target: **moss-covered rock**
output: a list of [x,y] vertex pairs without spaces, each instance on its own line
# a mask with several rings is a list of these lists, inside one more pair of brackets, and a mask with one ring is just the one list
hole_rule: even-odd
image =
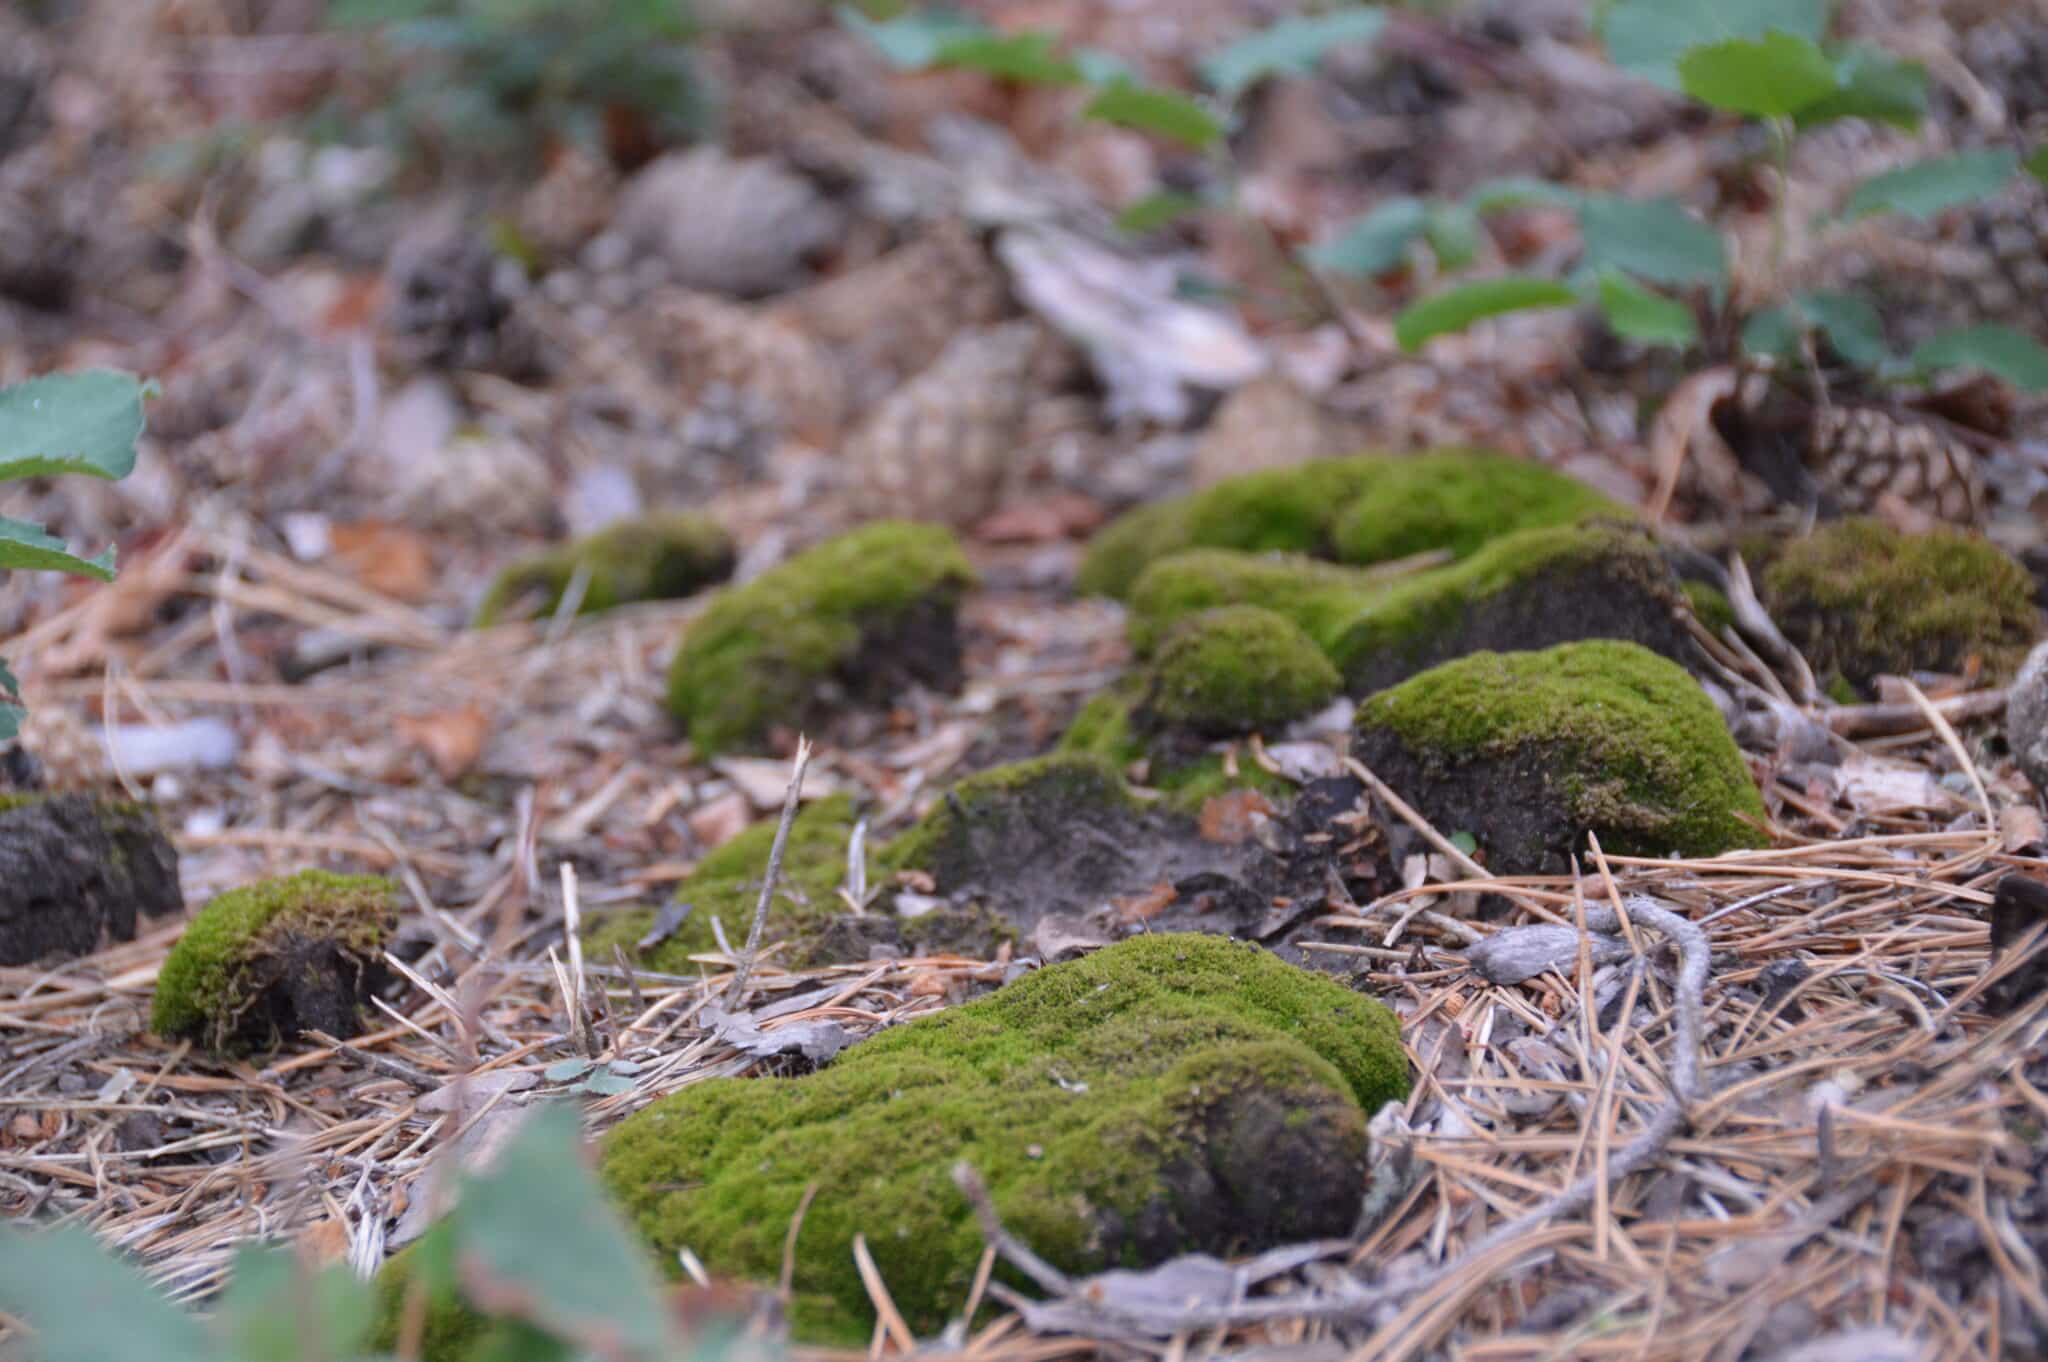
[[1633,511],[1587,485],[1536,462],[1481,449],[1447,449],[1412,458],[1393,460],[1365,483],[1359,495],[1345,507],[1330,529],[1334,557],[1343,562],[1370,564],[1445,549],[1462,560],[1496,538],[1519,530],[1576,524],[1590,517],[1631,518]]
[[[617,911],[594,921],[586,936],[588,948],[605,959],[615,944],[651,972],[693,974],[692,956],[718,950],[714,918],[736,949],[748,938],[779,817],[759,821],[704,857],[676,890],[674,898],[692,909],[672,933],[644,952],[636,948],[655,923],[655,909]],[[764,930],[764,941],[790,943],[782,963],[796,965],[816,963],[819,938],[845,909],[836,892],[845,880],[855,810],[850,796],[833,795],[802,807],[792,825],[773,903]]]
[[809,550],[718,597],[684,634],[668,673],[668,708],[687,728],[699,752],[716,752],[759,737],[775,724],[798,725],[835,703],[886,703],[913,683],[949,691],[962,683],[958,606],[976,574],[950,533],[936,526],[881,519]]
[[510,618],[551,617],[580,570],[589,575],[576,613],[593,614],[636,601],[683,598],[729,578],[736,562],[736,549],[730,534],[711,517],[683,511],[626,521],[509,566],[495,579],[476,611],[475,623],[483,628]]
[[309,1028],[346,1038],[362,1031],[362,1008],[387,975],[380,958],[396,924],[400,898],[396,884],[380,878],[307,871],[292,876],[264,881],[218,895],[201,910],[167,956],[157,978],[151,1025],[164,1038],[195,1040],[219,1051],[274,1048]]
[[133,940],[139,919],[183,910],[176,852],[149,806],[76,794],[0,794],[0,966],[87,954],[112,941]]
[[1342,680],[1313,640],[1287,618],[1263,607],[1239,604],[1206,610],[1181,620],[1166,636],[1150,666],[1143,711],[1153,722],[1207,736],[1226,736],[1275,730],[1330,703]]
[[913,683],[953,690],[961,679],[957,613],[960,598],[975,580],[973,571],[952,535],[940,527],[879,521],[818,545],[749,583],[721,594],[687,630],[669,670],[668,705],[700,751],[707,753],[757,739],[775,724],[799,725],[839,700],[857,704],[890,700]]
[[1350,1230],[1367,1184],[1368,1115],[1406,1092],[1409,1079],[1394,1019],[1382,1006],[1254,948],[1215,938],[1155,934],[1025,977],[987,998],[878,1034],[823,1070],[795,1079],[717,1080],[691,1086],[627,1119],[606,1142],[600,1176],[665,1264],[686,1245],[715,1273],[772,1282],[780,1272],[784,1239],[808,1188],[814,1188],[796,1240],[792,1321],[799,1340],[860,1345],[874,1320],[850,1247],[860,1233],[911,1328],[932,1333],[965,1303],[983,1242],[950,1170],[963,1159],[982,1174],[1009,1229],[1068,1272],[1147,1264],[1181,1252],[1236,1253]]
[[1866,691],[1879,674],[1908,674],[1916,670],[1959,672],[1976,656],[1994,679],[2010,675],[2041,631],[2041,615],[2033,600],[2033,583],[2026,569],[1989,543],[1946,528],[1909,536],[1869,518],[1830,523],[1780,547],[1760,577],[1762,600],[1790,642],[1801,649],[1825,685],[1839,678]]
[[1128,598],[1127,635],[1139,656],[1149,656],[1175,624],[1186,617],[1221,606],[1256,605],[1286,618],[1326,651],[1348,625],[1383,595],[1385,589],[1357,570],[1293,554],[1264,554],[1222,549],[1195,549],[1172,554],[1145,568],[1131,588]]
[[1559,871],[1590,829],[1606,850],[1627,854],[1702,856],[1760,843],[1760,834],[1742,815],[1762,819],[1762,801],[1716,707],[1684,669],[1631,642],[1595,640],[1524,653],[1480,653],[1438,666],[1361,703],[1355,727],[1360,758],[1444,832],[1469,832],[1498,873]]
[[1538,464],[1483,450],[1446,448],[1406,456],[1367,454],[1263,471],[1229,479],[1189,496],[1139,508],[1106,527],[1093,541],[1078,578],[1082,591],[1123,598],[1149,565],[1171,554],[1197,548],[1297,554],[1365,565],[1441,548],[1463,558],[1494,537],[1516,530],[1576,522],[1592,515],[1627,516],[1628,509],[1582,484]]
[[1591,523],[1525,530],[1500,537],[1463,562],[1408,577],[1386,587],[1338,632],[1325,634],[1328,649],[1352,694],[1367,694],[1444,661],[1480,651],[1527,651],[1585,639],[1626,639],[1679,662],[1693,657],[1693,643],[1682,617],[1683,595],[1667,562],[1650,537],[1631,528]]
[[1198,734],[1164,725],[1143,707],[1148,672],[1142,669],[1092,697],[1076,715],[1059,742],[1058,752],[1091,756],[1106,762],[1142,787],[1159,792],[1167,809],[1196,816],[1213,797],[1252,790],[1282,800],[1295,789],[1291,782],[1266,772],[1231,743],[1207,740]]
[[[1138,817],[1143,811],[1117,770],[1105,761],[1086,755],[1058,753],[981,772],[954,785],[917,824],[891,841],[880,856],[884,871],[918,870],[930,875],[948,892],[977,888],[998,889],[1002,872],[991,874],[990,867],[1060,860],[1063,869],[1087,873],[1089,857],[1083,847],[1062,845],[1071,829],[1080,829],[1079,841],[1094,840],[1086,830],[1103,828]],[[1107,855],[1123,850],[1106,839],[1099,850]]]

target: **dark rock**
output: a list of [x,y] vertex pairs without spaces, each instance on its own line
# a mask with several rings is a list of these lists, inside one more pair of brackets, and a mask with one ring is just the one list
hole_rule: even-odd
[[177,871],[177,854],[146,805],[96,800],[85,794],[0,797],[0,964],[17,965],[51,957],[68,957],[93,952],[111,941],[133,940],[140,917],[180,912],[184,907]]
[[[1998,884],[1991,909],[1991,949],[1994,964],[2037,927],[2048,928],[2048,884],[2010,872]],[[2040,994],[2048,985],[2048,934],[2027,958],[1987,991],[1986,1002],[1992,1011],[2009,1012]]]

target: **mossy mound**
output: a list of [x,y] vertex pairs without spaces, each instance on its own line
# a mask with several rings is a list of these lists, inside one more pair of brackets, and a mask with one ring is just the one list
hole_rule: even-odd
[[1291,794],[1295,786],[1283,778],[1270,775],[1239,751],[1232,760],[1228,749],[1197,734],[1163,725],[1142,707],[1148,672],[1140,670],[1091,698],[1078,712],[1061,739],[1057,751],[1099,758],[1140,785],[1161,793],[1166,809],[1197,816],[1210,798],[1239,791],[1254,790],[1280,800]]
[[[603,960],[615,944],[649,971],[688,975],[698,970],[689,957],[718,950],[714,918],[735,950],[748,938],[779,817],[761,820],[705,856],[675,891],[675,900],[693,905],[689,914],[671,934],[644,952],[635,948],[656,921],[655,909],[636,909],[609,914],[595,921],[586,936],[587,948]],[[792,825],[775,895],[764,930],[764,942],[790,942],[791,952],[780,961],[791,966],[814,963],[817,941],[835,918],[846,911],[836,892],[845,881],[855,810],[850,796],[834,795],[802,807]]]
[[1480,653],[1438,666],[1361,703],[1355,726],[1359,755],[1386,783],[1417,805],[1441,831],[1471,833],[1496,873],[1558,872],[1590,829],[1606,850],[1625,854],[1702,856],[1760,844],[1760,834],[1739,815],[1762,818],[1762,802],[1721,716],[1695,680],[1682,668],[1631,642],[1594,640],[1525,653]]
[[1564,475],[1532,462],[1477,449],[1445,448],[1407,456],[1366,454],[1262,471],[1230,479],[1190,496],[1137,508],[1098,533],[1079,572],[1080,589],[1124,599],[1149,565],[1169,555],[1197,548],[1296,554],[1366,565],[1440,548],[1462,558],[1498,535],[1521,529],[1578,522],[1590,515],[1627,516],[1627,508]]
[[1203,611],[1229,605],[1255,605],[1286,618],[1326,651],[1348,625],[1384,594],[1384,589],[1357,570],[1293,554],[1264,554],[1222,549],[1198,549],[1171,554],[1146,568],[1129,590],[1126,631],[1135,652],[1148,657],[1178,621]]
[[1257,605],[1215,607],[1182,620],[1168,633],[1151,665],[1144,711],[1156,723],[1214,737],[1276,730],[1327,705],[1336,695],[1342,679],[1311,638],[1285,617]]
[[76,794],[0,794],[0,966],[87,954],[112,941],[133,940],[139,919],[183,910],[176,851],[149,806]]
[[928,1335],[965,1304],[983,1242],[950,1170],[964,1159],[982,1175],[1008,1228],[1057,1266],[1074,1273],[1148,1264],[1183,1252],[1235,1253],[1350,1231],[1367,1185],[1368,1115],[1407,1092],[1409,1077],[1394,1018],[1380,1005],[1252,947],[1212,937],[1150,935],[1034,973],[983,999],[876,1035],[826,1069],[795,1079],[714,1080],[687,1088],[627,1119],[606,1142],[600,1176],[665,1264],[687,1245],[713,1273],[772,1282],[780,1271],[785,1237],[808,1188],[815,1188],[795,1242],[792,1321],[799,1340],[859,1346],[869,1337],[874,1318],[850,1248],[860,1233],[911,1328]]
[[[891,841],[880,857],[884,871],[922,870],[948,891],[998,886],[977,884],[992,861],[1065,861],[1068,869],[1076,868],[1069,857],[1082,849],[1058,846],[1067,829],[1103,829],[1137,819],[1143,811],[1118,772],[1106,761],[1083,755],[1057,753],[980,772],[953,785],[918,823]],[[1103,852],[1122,850],[1106,838]]]
[[1917,670],[1960,672],[1976,656],[1995,679],[2015,670],[2041,631],[2041,615],[2033,600],[2033,583],[2026,569],[1989,543],[1946,528],[1909,536],[1869,518],[1830,523],[1781,546],[1761,576],[1761,598],[1788,639],[1803,652],[1824,684],[1839,678],[1866,692],[1879,674],[1905,675]]
[[1446,660],[1481,651],[1527,651],[1588,639],[1624,639],[1679,662],[1691,659],[1694,647],[1682,617],[1683,595],[1671,568],[1651,538],[1633,528],[1590,523],[1525,530],[1502,536],[1464,561],[1392,583],[1326,644],[1351,694],[1368,694]]
[[631,602],[686,597],[729,578],[736,562],[736,549],[730,534],[711,517],[684,512],[652,516],[621,523],[514,564],[498,574],[476,611],[475,624],[484,628],[512,617],[549,617],[557,610],[579,571],[588,573],[577,614],[594,614]]
[[396,884],[381,878],[307,871],[221,893],[200,911],[167,956],[157,979],[150,1026],[167,1039],[192,1039],[220,1052],[273,1048],[310,1028],[344,1038],[361,1033],[363,1007],[386,976],[380,957],[396,925],[400,898]]
[[1632,518],[1633,511],[1589,486],[1534,461],[1479,449],[1446,449],[1415,458],[1391,460],[1342,511],[1330,529],[1333,554],[1339,561],[1367,564],[1445,549],[1461,559],[1475,553],[1492,540],[1519,530],[1576,524],[1590,517]]
[[820,544],[749,583],[721,594],[686,632],[669,670],[667,702],[702,754],[758,739],[774,724],[800,724],[836,703],[885,703],[914,683],[948,691],[960,683],[957,605],[975,576],[953,535],[940,527],[879,521]]

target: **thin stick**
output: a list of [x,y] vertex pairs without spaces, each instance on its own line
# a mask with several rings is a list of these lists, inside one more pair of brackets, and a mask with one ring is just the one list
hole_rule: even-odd
[[1985,820],[1986,831],[1997,833],[1997,816],[1976,766],[1968,754],[1950,721],[1910,678],[1901,678],[1909,698],[1925,717],[1969,780]]
[[780,821],[772,844],[766,871],[745,947],[726,995],[726,1005],[733,1009],[741,1005],[760,947],[766,920],[780,873],[789,834],[798,808],[802,783],[813,750],[806,739],[800,736]]

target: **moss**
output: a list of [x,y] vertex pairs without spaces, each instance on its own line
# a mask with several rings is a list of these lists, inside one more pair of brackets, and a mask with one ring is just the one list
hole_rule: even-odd
[[1150,562],[1189,546],[1189,536],[1185,524],[1186,503],[1180,499],[1147,504],[1129,511],[1094,535],[1077,574],[1077,587],[1082,593],[1122,598]]
[[1824,682],[1840,676],[1859,688],[1868,688],[1879,674],[1908,674],[1917,670],[1961,672],[1976,656],[1994,679],[2004,678],[2017,666],[2042,627],[2028,571],[1993,545],[1949,529],[1908,536],[1872,519],[1838,521],[1784,545],[1760,578],[1763,601],[1789,640],[1800,648]]
[[1157,722],[1207,736],[1226,736],[1273,730],[1322,708],[1335,696],[1342,679],[1308,635],[1283,616],[1257,605],[1215,607],[1182,619],[1168,632],[1151,664],[1145,710]]
[[1718,636],[1724,629],[1736,627],[1735,611],[1727,596],[1719,588],[1702,581],[1687,579],[1681,582],[1681,587],[1694,614],[1708,630]]
[[1188,615],[1225,605],[1254,604],[1285,617],[1325,649],[1344,627],[1384,594],[1384,589],[1356,570],[1294,555],[1256,554],[1224,549],[1200,549],[1176,553],[1153,564],[1142,573],[1130,591],[1127,631],[1134,650],[1142,657],[1151,654],[1171,626]]
[[634,601],[683,598],[730,577],[737,556],[732,538],[713,518],[683,511],[624,522],[507,567],[494,581],[477,610],[475,623],[482,628],[502,621],[516,608],[521,617],[551,617],[580,569],[589,573],[577,614],[594,614]]
[[1093,697],[1077,714],[1059,743],[1059,751],[1092,755],[1127,773],[1142,763],[1142,770],[1132,778],[1163,795],[1165,808],[1197,816],[1208,799],[1242,790],[1254,790],[1280,800],[1295,792],[1293,783],[1268,773],[1240,752],[1234,763],[1207,744],[1192,747],[1170,732],[1146,734],[1134,716],[1142,701],[1144,674],[1140,671]]
[[[878,1034],[828,1068],[794,1080],[709,1080],[660,1101],[622,1123],[605,1145],[601,1176],[643,1236],[667,1264],[687,1244],[713,1273],[769,1281],[779,1273],[785,1236],[807,1187],[816,1187],[795,1244],[793,1322],[799,1340],[862,1344],[874,1320],[850,1248],[862,1233],[898,1308],[920,1334],[936,1330],[965,1300],[983,1244],[949,1171],[962,1159],[979,1170],[1010,1230],[1071,1273],[1152,1260],[1191,1244],[1217,1251],[1328,1219],[1331,1206],[1242,1203],[1209,1226],[1190,1223],[1202,1209],[1174,1192],[1199,1184],[1227,1200],[1246,1164],[1302,1203],[1357,1194],[1356,1171],[1340,1192],[1297,1167],[1319,1155],[1338,1171],[1363,1152],[1363,1117],[1406,1092],[1409,1080],[1394,1018],[1381,1006],[1250,946],[1215,937],[1159,935],[1132,939],[1082,960],[1037,971],[984,999]],[[1275,1170],[1258,1140],[1232,1147],[1229,1099],[1251,1089],[1283,1101],[1292,1121],[1274,1120],[1279,1141],[1308,1140],[1309,1157]]]
[[1343,510],[1330,531],[1334,556],[1341,561],[1365,565],[1443,548],[1464,559],[1500,536],[1520,530],[1577,523],[1591,516],[1631,517],[1634,512],[1596,490],[1533,461],[1479,449],[1443,449],[1404,459],[1390,460]]
[[221,893],[202,909],[167,956],[157,977],[151,1028],[166,1038],[195,1038],[214,1048],[236,1048],[253,1040],[248,1023],[276,962],[293,962],[299,941],[330,943],[358,962],[377,962],[396,924],[398,889],[386,879],[310,870]]
[[1518,651],[1586,638],[1626,637],[1673,657],[1683,655],[1687,637],[1678,617],[1679,592],[1670,568],[1647,535],[1619,527],[1566,525],[1526,530],[1502,536],[1465,561],[1399,580],[1378,592],[1340,628],[1324,625],[1324,644],[1354,693],[1367,693],[1449,658],[1481,650]]
[[[1452,825],[1480,832],[1479,821],[1562,817],[1571,837],[1593,829],[1607,850],[1629,854],[1709,855],[1758,843],[1758,833],[1737,815],[1763,816],[1761,799],[1718,711],[1693,678],[1680,667],[1633,643],[1596,639],[1529,653],[1480,653],[1446,663],[1365,700],[1356,721],[1370,763],[1399,760],[1404,790],[1430,813],[1443,808]],[[1533,844],[1543,838],[1507,833],[1489,840]]]
[[[636,952],[636,943],[650,931],[657,913],[651,908],[609,914],[595,921],[586,936],[587,948],[605,959],[615,943],[650,971],[686,975],[696,971],[690,957],[718,950],[713,918],[723,927],[727,941],[737,949],[748,936],[779,817],[759,821],[703,858],[673,896],[694,906],[689,915],[670,936],[645,952]],[[836,794],[802,807],[792,826],[773,903],[764,931],[764,942],[789,942],[793,949],[781,957],[783,964],[812,964],[817,938],[844,909],[836,893],[845,880],[848,848],[855,819],[852,798]]]
[[906,679],[957,685],[958,644],[954,620],[959,598],[974,581],[973,571],[952,535],[941,527],[879,521],[818,545],[747,584],[721,594],[686,632],[669,670],[668,705],[703,754],[757,738],[776,722],[796,722],[815,708],[829,683],[888,692]]
[[975,862],[974,842],[983,837],[1002,838],[1016,830],[1012,825],[1048,815],[1061,821],[1087,818],[1090,809],[1102,814],[1135,813],[1139,805],[1116,768],[1097,754],[1064,751],[991,769],[969,777],[953,786],[918,823],[892,840],[879,856],[882,869],[891,874],[904,870],[921,870],[935,875],[943,885],[951,880],[956,867]]

